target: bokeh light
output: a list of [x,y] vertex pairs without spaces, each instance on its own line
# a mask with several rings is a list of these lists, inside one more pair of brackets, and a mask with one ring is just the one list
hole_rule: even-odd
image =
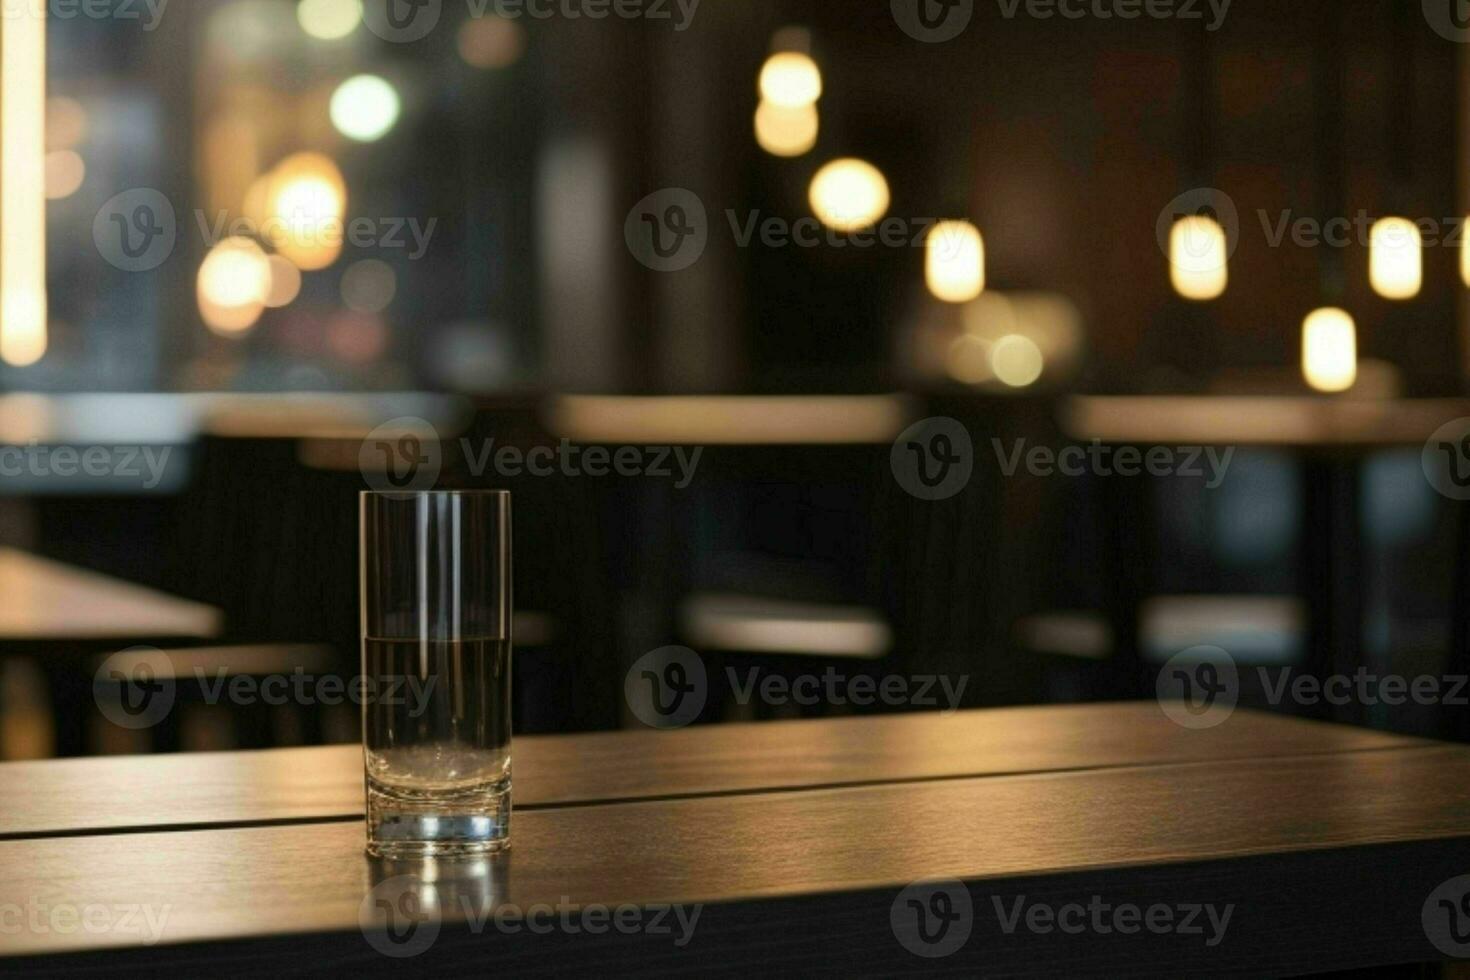
[[821,72],[814,60],[803,52],[783,51],[772,55],[764,64],[759,77],[759,90],[763,100],[780,106],[797,107],[812,105],[821,97],[823,89]]
[[271,289],[271,268],[269,260],[260,245],[252,239],[234,236],[220,242],[210,250],[200,268],[197,281],[197,296],[201,315],[208,327],[217,333],[228,335],[241,333],[253,327],[262,314]]
[[1423,279],[1422,239],[1418,227],[1410,220],[1398,217],[1380,219],[1373,225],[1370,235],[1370,279],[1372,287],[1379,296],[1393,300],[1413,299],[1421,291]]
[[926,283],[931,293],[940,300],[951,303],[965,303],[977,298],[985,289],[985,256],[983,240],[980,231],[969,221],[946,221],[935,224],[926,238]]
[[1037,344],[1028,337],[1013,334],[1001,338],[995,345],[991,353],[991,367],[996,378],[1011,388],[1023,388],[1031,386],[1041,377],[1045,366],[1044,356]]
[[392,129],[398,120],[401,110],[401,101],[395,88],[387,80],[375,75],[358,75],[344,81],[334,92],[330,101],[330,119],[339,132],[351,139],[361,142],[372,142],[380,139]]
[[272,245],[301,269],[307,271],[323,269],[334,263],[341,254],[347,200],[345,182],[340,170],[330,158],[317,153],[300,153],[287,158],[272,171],[263,193],[264,201],[253,200],[247,195],[246,213],[250,216],[252,207],[264,206],[265,216],[260,226]]
[[1181,217],[1173,226],[1170,235],[1171,282],[1178,295],[1188,300],[1203,301],[1216,299],[1224,293],[1228,284],[1228,239],[1225,231],[1218,221],[1206,215]]
[[281,308],[289,305],[299,296],[302,285],[302,274],[295,264],[281,254],[269,255],[270,279],[270,288],[263,304],[269,308]]
[[47,154],[45,160],[45,192],[48,199],[57,200],[69,197],[81,187],[85,179],[86,167],[83,158],[74,150],[57,150]]
[[472,17],[462,25],[457,37],[457,49],[462,60],[470,66],[484,70],[492,70],[508,68],[517,62],[523,54],[526,42],[524,29],[515,21],[491,15],[480,17]]
[[361,0],[301,0],[296,11],[298,22],[304,32],[315,39],[329,41],[341,39],[350,34],[362,22],[362,9]]
[[881,171],[868,162],[853,158],[843,158],[831,162],[818,171],[811,183],[809,199],[814,214],[827,226],[840,232],[855,232],[872,226],[886,214],[891,202],[889,186]]
[[820,127],[819,112],[814,104],[795,107],[784,106],[763,100],[755,111],[754,124],[757,141],[761,148],[772,155],[788,158],[798,157],[812,150],[817,143]]
[[946,357],[946,369],[950,377],[965,384],[978,385],[992,380],[995,376],[991,366],[991,345],[981,338],[965,333],[951,344]]
[[62,150],[74,148],[86,138],[89,126],[88,114],[78,100],[64,96],[55,96],[46,101],[46,122],[45,145],[48,150]]
[[1308,384],[1319,392],[1336,393],[1351,389],[1358,378],[1356,326],[1350,314],[1340,308],[1321,308],[1308,315],[1303,323],[1303,373]]
[[397,278],[393,268],[381,260],[368,259],[356,262],[349,266],[342,276],[341,291],[344,304],[352,311],[365,313],[380,313],[392,303],[397,291]]

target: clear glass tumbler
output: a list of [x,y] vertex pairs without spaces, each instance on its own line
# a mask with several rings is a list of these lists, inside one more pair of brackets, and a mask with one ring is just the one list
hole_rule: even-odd
[[360,500],[360,568],[364,738],[368,853],[386,857],[478,855],[508,847],[511,811],[512,536],[510,494],[503,492],[366,492]]

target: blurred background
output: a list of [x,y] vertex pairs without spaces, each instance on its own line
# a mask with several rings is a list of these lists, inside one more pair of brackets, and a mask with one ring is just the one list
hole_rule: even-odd
[[[193,676],[352,676],[358,655],[356,493],[423,477],[444,487],[509,489],[516,495],[517,732],[596,730],[641,723],[623,683],[630,664],[670,643],[699,651],[712,678],[702,722],[864,709],[743,703],[720,679],[743,674],[966,678],[963,706],[1153,697],[1160,666],[1200,646],[1224,648],[1238,665],[1245,704],[1441,737],[1470,738],[1462,692],[1417,703],[1273,699],[1263,676],[1465,676],[1470,444],[1470,249],[1464,244],[1466,27],[1414,0],[1240,0],[1227,4],[724,0],[153,0],[7,6],[0,56],[0,754],[7,758],[354,740],[352,704],[221,704]],[[175,652],[179,702],[160,725],[128,726],[93,679],[109,654],[144,645]],[[1067,473],[1025,455],[1035,448],[1088,461]]]

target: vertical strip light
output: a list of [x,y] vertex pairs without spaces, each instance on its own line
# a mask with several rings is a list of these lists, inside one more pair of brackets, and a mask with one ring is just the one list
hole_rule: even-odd
[[0,25],[0,360],[19,367],[34,364],[44,356],[47,345],[47,308],[45,246],[45,4],[26,4],[8,14]]

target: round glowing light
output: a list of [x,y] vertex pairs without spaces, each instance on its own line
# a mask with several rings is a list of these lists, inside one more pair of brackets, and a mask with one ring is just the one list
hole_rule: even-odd
[[396,294],[397,280],[393,268],[386,263],[374,258],[353,263],[344,273],[341,285],[342,297],[345,305],[353,311],[363,313],[379,313],[386,309],[392,302]]
[[48,98],[46,104],[45,143],[47,150],[63,150],[73,148],[85,139],[88,128],[88,116],[81,103],[72,98],[61,96]]
[[457,47],[460,56],[465,63],[473,67],[485,70],[505,69],[519,60],[525,48],[525,30],[515,21],[493,15],[468,19],[462,26],[457,37]]
[[361,0],[301,0],[296,11],[298,22],[304,32],[315,39],[329,41],[341,39],[353,32],[362,20],[362,9]]
[[1224,293],[1228,284],[1228,241],[1226,232],[1217,220],[1206,215],[1181,217],[1173,226],[1170,235],[1171,281],[1175,290],[1181,297],[1196,301],[1215,300]]
[[45,158],[45,192],[48,199],[57,200],[69,197],[81,187],[85,179],[86,169],[84,159],[73,150],[59,150],[48,153]]
[[948,351],[946,359],[946,368],[951,378],[966,384],[977,385],[993,380],[994,375],[991,365],[991,345],[982,339],[966,333],[955,340]]
[[802,156],[814,148],[819,135],[820,123],[817,107],[813,104],[795,107],[784,106],[768,101],[762,101],[756,110],[754,121],[756,139],[761,148],[772,155],[789,158]]
[[783,51],[772,55],[765,63],[759,76],[759,90],[763,100],[785,107],[798,107],[811,105],[821,97],[823,89],[821,72],[814,60],[806,54],[792,51]]
[[381,357],[388,347],[389,332],[386,324],[379,315],[348,312],[333,315],[326,328],[326,344],[329,350],[340,359],[348,363],[363,364],[369,363]]
[[1027,337],[1019,335],[1008,335],[1000,339],[993,348],[991,356],[991,367],[996,378],[1009,387],[1024,388],[1034,384],[1042,375],[1044,368],[1044,357],[1036,343]]
[[1303,323],[1303,373],[1308,384],[1316,390],[1331,393],[1346,391],[1355,385],[1358,371],[1356,325],[1350,314],[1340,308],[1321,308],[1308,315]]
[[208,326],[217,333],[234,334],[247,330],[257,322],[263,310],[271,288],[271,266],[265,252],[254,240],[236,236],[221,241],[208,253],[198,272],[197,291],[201,315]]
[[872,226],[886,214],[891,202],[889,186],[881,171],[866,161],[852,158],[843,158],[831,162],[818,171],[811,184],[809,198],[813,213],[828,227],[841,232],[855,232]]
[[283,256],[277,254],[269,256],[270,278],[270,287],[263,304],[269,308],[281,308],[287,306],[297,298],[302,286],[302,274],[295,264]]
[[1382,297],[1393,301],[1415,298],[1421,290],[1423,281],[1422,240],[1418,227],[1408,219],[1396,217],[1380,219],[1373,225],[1370,235],[1370,279],[1373,290]]
[[360,142],[373,142],[385,136],[397,123],[401,110],[401,103],[397,90],[386,80],[376,75],[359,75],[345,80],[334,92],[331,98],[329,112],[333,124],[344,136]]
[[977,298],[985,289],[985,255],[983,239],[979,230],[969,221],[945,221],[934,225],[926,239],[926,281],[929,289],[936,298],[948,303],[965,303]]
[[[260,231],[281,254],[305,271],[324,269],[334,263],[341,254],[347,201],[345,182],[340,170],[330,158],[317,153],[300,153],[287,158],[274,169],[264,192],[264,214]],[[247,195],[246,210],[261,206],[259,190]]]

